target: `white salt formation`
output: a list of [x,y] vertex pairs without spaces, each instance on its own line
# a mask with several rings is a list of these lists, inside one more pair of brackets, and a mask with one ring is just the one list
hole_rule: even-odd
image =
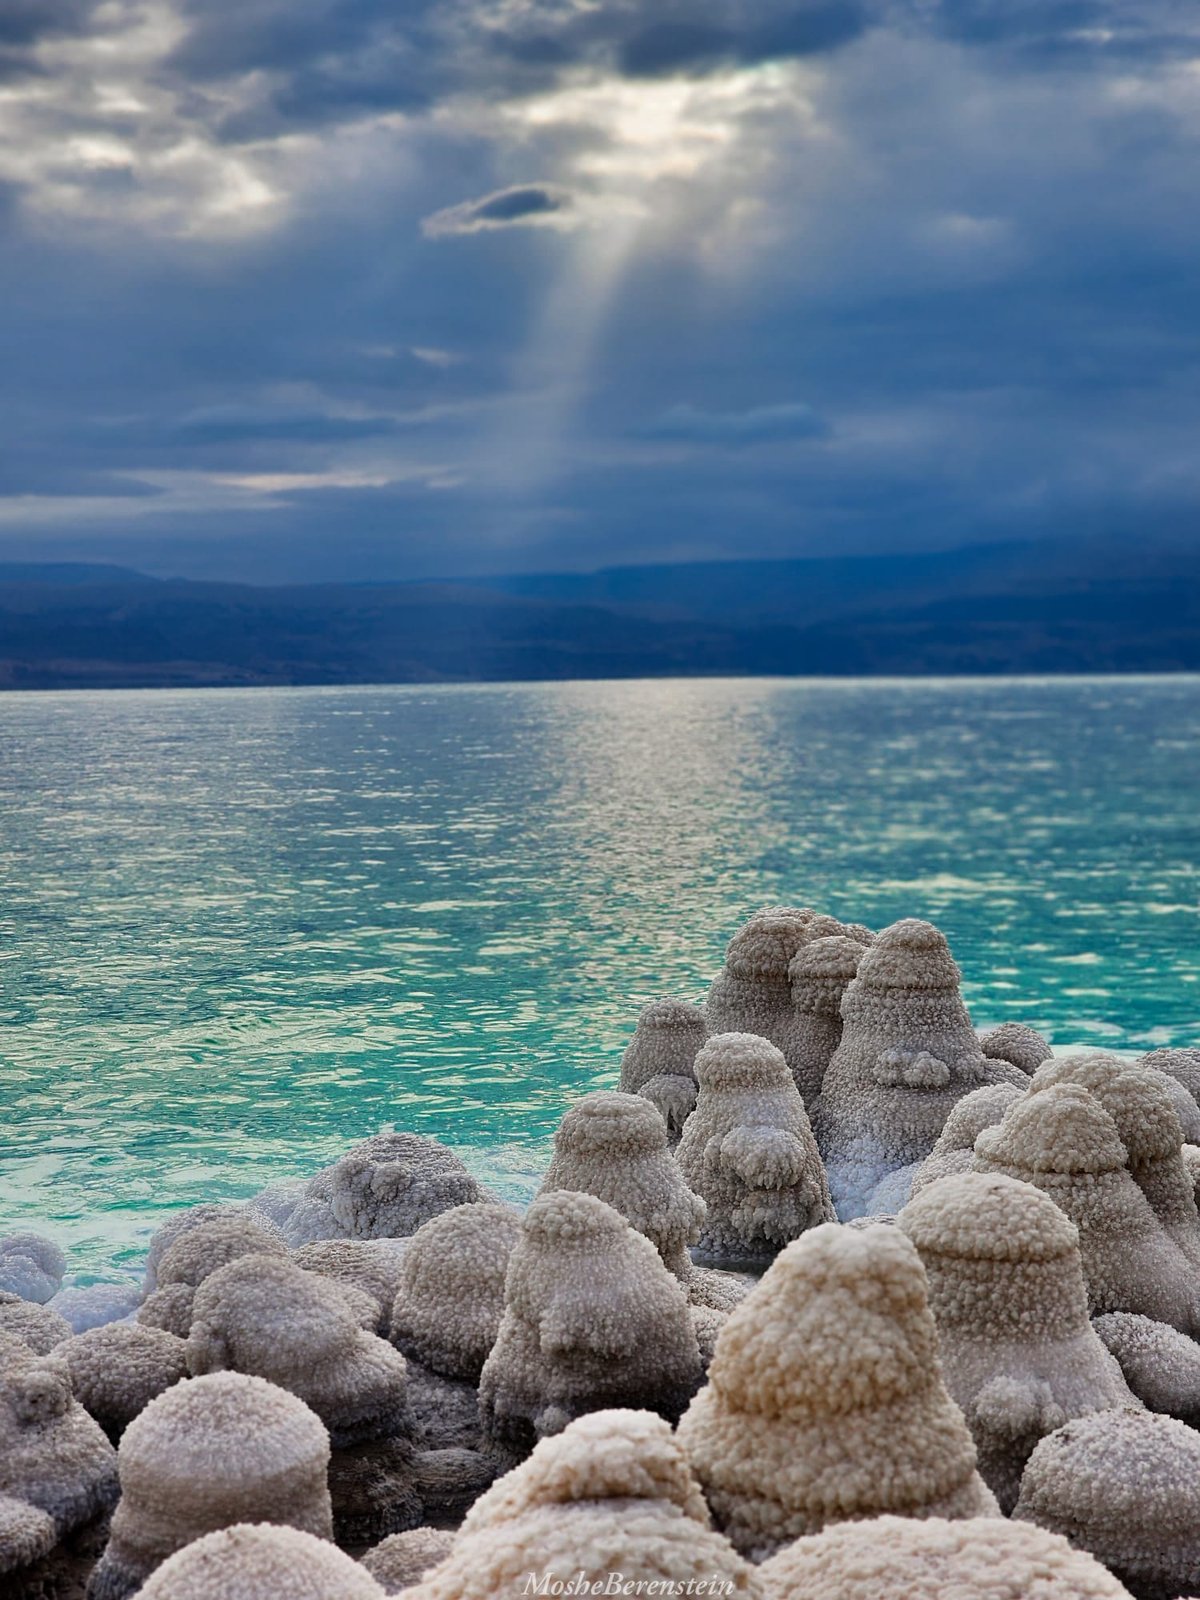
[[1029,1524],[994,1519],[924,1520],[886,1516],[868,1521],[837,1524],[787,1546],[758,1569],[768,1600],[986,1600],[1128,1600],[1128,1591],[1091,1554],[1073,1549],[1066,1539]]
[[129,1280],[124,1282],[102,1282],[66,1287],[59,1290],[47,1304],[49,1308],[64,1318],[73,1332],[77,1334],[135,1315],[143,1296],[139,1284]]
[[327,1473],[329,1461],[329,1436],[317,1416],[296,1397],[256,1377],[226,1372],[184,1381],[152,1400],[124,1432],[117,1456],[121,1497],[113,1518],[108,1545],[90,1580],[87,1600],[119,1600],[138,1591],[152,1572],[177,1550],[208,1533],[246,1521],[279,1522],[330,1540],[333,1532]]
[[494,1198],[473,1178],[457,1155],[438,1141],[404,1132],[383,1132],[354,1146],[340,1159],[314,1175],[278,1218],[285,1242],[295,1248],[319,1239],[340,1238],[371,1239],[408,1237],[433,1216],[460,1205],[489,1201]]
[[[807,938],[816,914],[808,908],[772,907],[759,911],[735,933],[726,950],[724,966],[711,985],[703,1010],[709,1033],[747,1032],[766,1038],[782,1049],[790,1040],[794,1016],[789,974],[790,962]],[[822,931],[843,932],[840,923]]]
[[1054,1083],[1070,1082],[1080,1084],[1095,1096],[1113,1120],[1125,1149],[1130,1173],[1147,1198],[1160,1223],[1194,1269],[1200,1270],[1200,1216],[1197,1212],[1193,1186],[1182,1157],[1182,1130],[1163,1077],[1157,1072],[1128,1067],[1120,1058],[1098,1050],[1043,1064],[1030,1082],[1033,1093]]
[[807,1229],[834,1218],[828,1184],[805,1109],[781,1051],[762,1037],[734,1032],[711,1037],[696,1058],[699,1096],[678,1149],[677,1160],[690,1188],[708,1208],[698,1246],[703,1255],[731,1264],[765,1262]]
[[120,1323],[98,1327],[63,1342],[56,1351],[68,1368],[75,1396],[115,1444],[129,1424],[152,1399],[188,1375],[185,1340],[163,1330],[129,1323]]
[[641,1095],[655,1107],[665,1121],[670,1141],[675,1144],[695,1103],[697,1090],[693,1061],[708,1035],[704,1014],[698,1007],[676,999],[663,999],[646,1006],[642,1011],[634,1034],[622,1057],[619,1087],[623,1093]]
[[974,1144],[980,1132],[1001,1122],[1010,1105],[1026,1092],[1009,1082],[975,1090],[958,1101],[952,1109],[931,1154],[918,1168],[911,1182],[911,1194],[913,1198],[926,1187],[942,1178],[971,1170],[974,1162]]
[[843,1219],[896,1208],[905,1201],[915,1168],[930,1155],[953,1105],[964,1095],[991,1082],[1011,1081],[1024,1088],[1027,1076],[1011,1064],[984,1057],[961,996],[959,970],[940,931],[928,923],[909,918],[882,931],[866,952],[842,1000],[843,1036],[827,1070],[813,1120],[838,1214]]
[[312,1242],[293,1252],[292,1259],[295,1265],[329,1279],[350,1293],[350,1303],[357,1308],[366,1300],[374,1309],[374,1314],[362,1323],[373,1332],[387,1335],[404,1253],[397,1250],[393,1241],[331,1239]]
[[[224,1222],[236,1217],[248,1217],[248,1209],[235,1203],[213,1203],[202,1204],[171,1214],[155,1231],[149,1243],[143,1282],[143,1295],[148,1298],[158,1286],[158,1266],[164,1254],[179,1237],[195,1228],[211,1222]],[[249,1218],[270,1233],[275,1231],[258,1218]]]
[[1200,1328],[1200,1291],[1192,1268],[1168,1234],[1127,1168],[1127,1153],[1111,1116],[1091,1093],[1081,1085],[1067,1082],[1044,1086],[1013,1104],[999,1125],[983,1130],[976,1141],[975,1168],[1019,1178],[1045,1191],[1077,1226],[1090,1311],[1133,1310],[1191,1333]]
[[[527,1461],[496,1483],[471,1509],[447,1557],[408,1593],[416,1600],[506,1600],[524,1593],[530,1572],[552,1584],[606,1584],[612,1571],[633,1584],[730,1585],[705,1592],[759,1597],[761,1591],[754,1571],[710,1525],[707,1508],[681,1448],[664,1421],[645,1412],[613,1409],[582,1417],[557,1436],[541,1441]],[[662,1586],[642,1593],[668,1593]]]
[[1102,1413],[1069,1424],[1043,1440],[1029,1458],[1014,1516],[1069,1537],[1073,1544],[1094,1554],[1140,1600],[1171,1600],[1200,1593],[1200,1434],[1172,1418],[1147,1412]]
[[165,1560],[139,1592],[139,1600],[286,1600],[379,1600],[386,1593],[365,1568],[324,1540],[293,1528],[261,1524],[240,1524],[204,1536]]
[[1050,1043],[1040,1034],[1023,1023],[1009,1022],[979,1035],[979,1044],[984,1056],[1012,1064],[1031,1077],[1043,1062],[1051,1058],[1053,1053]]
[[896,1224],[916,1245],[927,1275],[929,1304],[936,1322],[942,1375],[948,1391],[965,1415],[977,1448],[979,1471],[1006,1514],[1014,1507],[1026,1461],[1040,1439],[1072,1418],[1121,1407],[1139,1408],[1117,1364],[1090,1324],[1076,1228],[1046,1194],[1031,1185],[997,1174],[968,1173],[944,1179],[926,1188],[899,1214]]
[[726,1275],[699,1270],[693,1265],[687,1246],[699,1240],[707,1212],[706,1204],[689,1188],[679,1164],[671,1157],[663,1119],[639,1096],[599,1091],[581,1097],[564,1115],[555,1134],[554,1153],[540,1193],[563,1189],[592,1194],[608,1203],[655,1246],[667,1268],[680,1280],[692,1303],[727,1311],[742,1298],[742,1287]]
[[1200,1104],[1200,1048],[1166,1048],[1153,1050],[1142,1057],[1139,1065],[1162,1072],[1179,1082],[1189,1093],[1195,1101]]
[[413,1235],[402,1262],[391,1319],[390,1338],[404,1354],[409,1366],[409,1401],[417,1434],[429,1447],[476,1447],[480,1442],[480,1419],[477,1388],[483,1365],[496,1340],[504,1310],[506,1268],[520,1233],[520,1216],[502,1204],[480,1203],[453,1208],[428,1221]]
[[1097,1334],[1120,1365],[1127,1385],[1148,1409],[1178,1418],[1192,1426],[1200,1425],[1200,1346],[1194,1340],[1164,1324],[1133,1313],[1115,1312],[1096,1317],[1092,1324]]
[[450,1531],[424,1526],[390,1536],[367,1552],[361,1559],[363,1566],[388,1594],[397,1594],[411,1587],[448,1556],[453,1545],[453,1535]]
[[0,1334],[10,1335],[20,1340],[30,1349],[39,1354],[47,1354],[71,1335],[70,1324],[49,1306],[36,1303],[6,1292],[0,1292]]
[[278,1238],[238,1211],[228,1210],[225,1214],[197,1221],[177,1232],[160,1253],[154,1274],[155,1288],[146,1296],[136,1318],[144,1326],[161,1328],[186,1339],[191,1324],[196,1290],[208,1276],[234,1260],[249,1255],[287,1256],[287,1249]]
[[648,1240],[632,1229],[618,1212],[594,1196],[563,1190],[540,1195],[529,1208],[507,1272],[505,1310],[496,1342],[484,1366],[480,1382],[480,1409],[488,1436],[518,1451],[528,1451],[539,1437],[561,1431],[576,1415],[617,1405],[654,1410],[671,1420],[678,1417],[702,1379],[701,1353],[685,1292]]
[[71,1580],[79,1575],[72,1548],[109,1512],[117,1496],[116,1454],[100,1428],[73,1397],[67,1365],[56,1355],[39,1355],[15,1337],[0,1332],[0,1593],[32,1596],[68,1594]]
[[842,1038],[841,1002],[846,989],[855,976],[867,946],[846,934],[812,937],[802,944],[789,963],[788,974],[793,1012],[783,1052],[805,1105],[811,1107],[819,1095],[828,1066]]
[[975,1449],[964,1419],[940,1380],[934,1322],[927,1303],[925,1274],[913,1243],[895,1227],[852,1229],[831,1224],[817,1228],[786,1248],[744,1302],[730,1315],[718,1341],[707,1383],[679,1423],[678,1436],[699,1479],[716,1522],[740,1552],[757,1561],[831,1522],[895,1513],[907,1516],[973,1517],[997,1513],[996,1502],[975,1469]]
[[48,1302],[60,1289],[66,1268],[66,1260],[60,1248],[51,1240],[33,1232],[17,1232],[0,1236],[0,1291],[17,1295],[22,1299],[40,1304]]

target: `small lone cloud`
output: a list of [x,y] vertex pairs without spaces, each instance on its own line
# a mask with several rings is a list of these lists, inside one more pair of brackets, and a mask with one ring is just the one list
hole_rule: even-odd
[[510,187],[439,211],[424,219],[421,230],[428,237],[459,235],[523,225],[563,224],[573,205],[572,195],[566,190],[547,184],[529,184]]
[[706,442],[733,446],[792,439],[811,439],[825,436],[829,430],[824,420],[807,405],[797,402],[758,407],[738,412],[720,412],[706,411],[687,404],[674,405],[641,430],[644,437],[681,442]]

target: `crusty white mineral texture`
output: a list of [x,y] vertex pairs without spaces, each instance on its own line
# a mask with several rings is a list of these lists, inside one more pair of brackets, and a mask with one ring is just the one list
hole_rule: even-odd
[[996,1502],[975,1469],[976,1451],[966,1424],[940,1378],[934,1321],[927,1303],[925,1274],[913,1243],[895,1226],[858,1229],[828,1223],[789,1245],[724,1325],[704,1388],[682,1418],[677,1431],[718,1525],[742,1553],[757,1561],[831,1522],[892,1512],[908,1516],[970,1517],[997,1514]]
[[139,1593],[139,1600],[286,1600],[380,1600],[386,1592],[364,1567],[323,1539],[293,1528],[263,1524],[242,1524],[205,1535],[172,1556],[159,1567]]
[[731,1264],[765,1262],[807,1229],[834,1218],[826,1176],[802,1100],[779,1048],[753,1034],[733,1033],[712,1036],[695,1059],[700,1094],[677,1151],[677,1160],[690,1188],[708,1208],[698,1246],[705,1256]]
[[676,1143],[696,1098],[697,1088],[693,1064],[696,1054],[706,1040],[708,1029],[702,1009],[677,999],[663,999],[646,1006],[642,1011],[634,1034],[622,1057],[619,1086],[621,1092],[642,1095],[658,1110],[666,1125],[670,1142]]
[[125,1429],[152,1399],[188,1375],[185,1340],[163,1330],[132,1323],[114,1323],[87,1331],[65,1341],[55,1349],[68,1367],[75,1396],[115,1444]]
[[1139,1408],[1116,1363],[1090,1324],[1076,1228],[1046,1194],[1029,1184],[998,1174],[968,1173],[946,1178],[923,1189],[898,1216],[896,1224],[916,1245],[927,1274],[929,1302],[937,1327],[942,1374],[948,1391],[964,1413],[977,1447],[979,1471],[1006,1513],[1015,1505],[1025,1463],[1039,1439],[1072,1418],[1120,1406]]

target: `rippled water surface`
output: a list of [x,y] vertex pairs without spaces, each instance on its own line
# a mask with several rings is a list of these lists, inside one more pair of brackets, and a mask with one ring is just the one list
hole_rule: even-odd
[[135,1257],[162,1211],[210,1197],[239,1197],[328,1160],[351,1141],[392,1122],[466,1145],[473,1167],[520,1190],[570,1096],[612,1082],[639,1005],[666,992],[699,999],[736,924],[763,902],[804,902],[877,927],[908,913],[935,919],[951,939],[975,1021],[1026,1019],[1056,1040],[1130,1048],[1199,1041],[1200,679],[982,682],[685,681],[487,687],[0,695],[0,1226],[48,1225],[80,1266],[108,1272]]

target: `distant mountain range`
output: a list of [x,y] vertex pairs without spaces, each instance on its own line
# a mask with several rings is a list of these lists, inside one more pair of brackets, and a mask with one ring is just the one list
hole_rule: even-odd
[[545,574],[445,582],[268,587],[156,578],[119,567],[81,564],[0,564],[0,688],[45,688],[486,681],[713,674],[913,675],[1200,670],[1200,548],[1186,544],[1147,546],[1110,543],[975,546],[942,553],[614,568],[590,574]]

